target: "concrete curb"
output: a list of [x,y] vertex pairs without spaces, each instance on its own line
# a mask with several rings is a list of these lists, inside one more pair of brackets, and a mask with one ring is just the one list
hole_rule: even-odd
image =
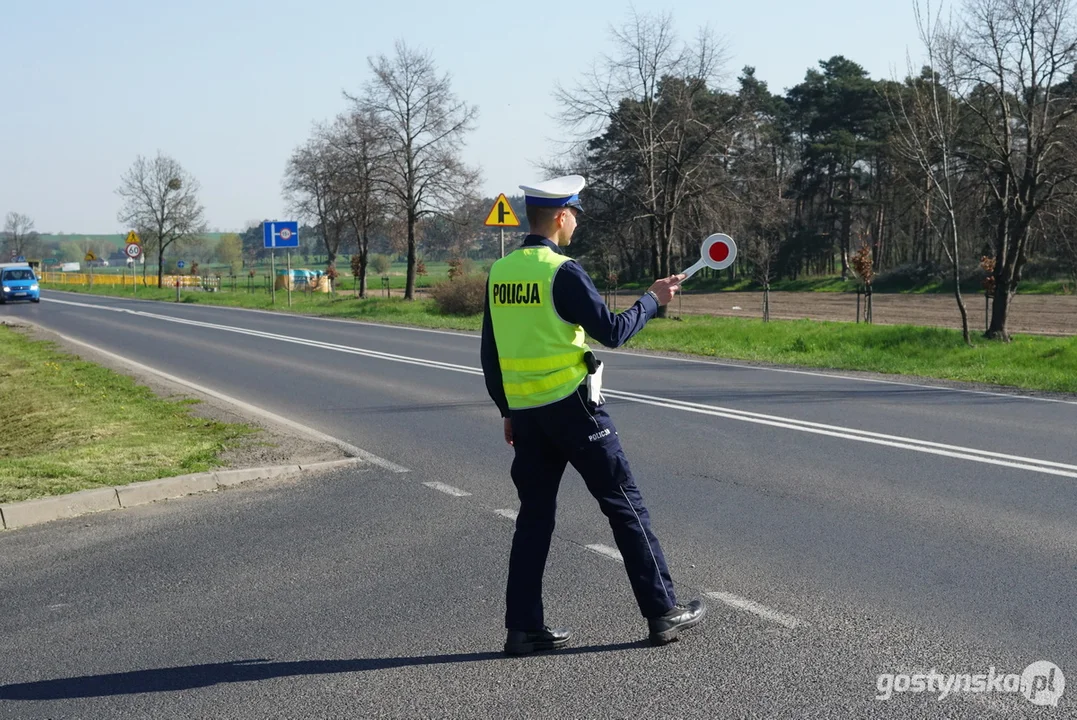
[[47,497],[11,503],[0,504],[0,528],[13,529],[91,513],[121,509],[172,498],[215,491],[252,481],[275,478],[315,471],[367,464],[363,458],[349,458],[343,460],[231,470],[212,471],[134,483],[128,485],[91,489],[60,496]]

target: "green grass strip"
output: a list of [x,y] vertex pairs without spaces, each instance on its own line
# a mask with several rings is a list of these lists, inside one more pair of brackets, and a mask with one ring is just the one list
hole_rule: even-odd
[[804,320],[764,322],[752,319],[691,316],[678,320],[653,320],[628,345],[638,349],[668,351],[758,362],[918,376],[1062,392],[1077,392],[1077,337],[1015,336],[1013,343],[1005,344],[976,338],[973,347],[965,346],[959,331],[932,327],[841,323]]
[[0,447],[0,503],[209,470],[219,466],[218,455],[254,430],[249,427],[198,418],[189,413],[194,400],[164,400],[126,376],[59,352],[52,343],[33,340],[5,326],[0,326]]

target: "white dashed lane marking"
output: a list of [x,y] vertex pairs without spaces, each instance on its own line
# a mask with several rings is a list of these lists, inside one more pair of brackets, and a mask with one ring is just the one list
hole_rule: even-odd
[[604,556],[623,563],[623,557],[617,549],[601,544],[592,544],[586,546],[587,549]]
[[[791,629],[807,625],[805,621],[791,615],[777,611],[755,601],[727,592],[714,591],[704,593],[707,597],[720,602],[737,610],[750,613],[768,621],[782,626]],[[584,546],[589,550],[613,560],[623,563],[623,557],[617,549],[603,544],[591,544]]]
[[426,482],[422,484],[427,487],[455,497],[463,497],[470,496],[471,493],[443,483],[434,481],[435,482]]
[[727,592],[714,591],[703,593],[708,597],[723,603],[733,608],[750,613],[769,621],[791,629],[808,624],[802,620],[793,616],[774,610],[752,600]]

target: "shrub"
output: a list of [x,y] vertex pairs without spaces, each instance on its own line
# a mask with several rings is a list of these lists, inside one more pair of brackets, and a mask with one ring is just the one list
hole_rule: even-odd
[[479,275],[461,276],[453,281],[446,281],[434,284],[429,293],[441,314],[466,316],[481,313],[484,307],[486,284],[486,277]]
[[391,267],[391,261],[386,255],[380,254],[375,254],[370,259],[370,263],[376,273],[380,275],[384,275],[388,273]]
[[996,263],[996,259],[988,256],[982,256],[980,265],[984,272],[985,276],[982,281],[982,285],[985,291],[988,295],[992,295],[995,290],[995,279],[994,274]]
[[335,262],[328,265],[325,275],[329,284],[329,289],[331,292],[335,292],[336,285],[336,281],[339,276],[339,274],[335,266]]
[[861,247],[855,252],[850,260],[850,264],[853,271],[863,284],[870,287],[875,276],[871,247],[866,243],[862,243]]
[[454,257],[448,260],[448,269],[447,273],[450,281],[463,274],[462,265],[462,259]]
[[448,276],[450,280],[454,280],[459,277],[470,275],[474,269],[474,262],[469,258],[452,257],[448,262]]

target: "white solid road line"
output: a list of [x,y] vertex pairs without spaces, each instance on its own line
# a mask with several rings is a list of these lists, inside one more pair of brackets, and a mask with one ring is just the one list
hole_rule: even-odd
[[602,353],[693,364],[699,364],[737,369],[754,370],[867,383],[902,386],[944,392],[960,393],[1029,401],[1071,405],[1077,405],[1077,401],[1057,398],[1051,398],[993,391],[950,387],[905,381],[844,375],[836,372],[827,372],[820,370],[806,370],[789,368],[751,365],[726,361],[651,354],[637,351],[626,351],[601,348]]
[[264,418],[275,424],[283,425],[313,439],[335,445],[353,457],[396,473],[409,472],[407,468],[370,453],[355,446],[290,419],[204,386],[145,365],[93,345],[67,336],[61,333],[53,333],[71,344],[82,346],[141,372],[153,375],[231,404],[241,409],[249,415]]
[[807,623],[793,616],[774,610],[752,600],[728,592],[713,591],[704,593],[707,597],[716,600],[736,609],[747,612],[774,623],[793,629],[799,626],[807,625]]
[[[304,321],[312,321],[362,326],[375,328],[444,335],[459,337],[480,337],[473,332],[397,325],[344,318],[337,318],[288,312],[279,310],[269,310],[221,305],[195,304],[184,307],[196,309],[231,311],[258,314]],[[104,299],[119,300],[130,303],[161,305],[163,301],[142,299],[134,296],[93,296]],[[43,297],[43,300],[64,304],[81,305],[103,309],[115,309],[102,305],[94,305]],[[75,297],[86,297],[85,294],[68,291],[49,290],[50,293],[60,293]]]
[[[638,351],[616,350],[602,347],[598,352],[672,362],[801,375],[830,379],[918,388],[928,390],[989,396],[1009,399],[1070,405],[1077,405],[1077,401],[1057,398],[1050,398],[992,391],[931,385],[906,381],[845,375],[835,372],[743,364],[720,360],[651,354]],[[473,332],[445,330],[404,326],[347,319],[322,317],[290,313],[287,317],[322,322],[341,323],[401,331],[448,335],[463,338],[478,339],[479,335]],[[284,314],[279,311],[208,305],[197,305],[198,309],[236,311],[280,316]],[[47,301],[98,309],[123,310],[105,306],[59,300],[43,297]],[[140,303],[157,303],[161,301],[141,300],[111,296],[104,297],[128,301],[135,300]],[[48,292],[62,293],[66,291],[53,290]]]
[[[670,409],[843,439],[993,465],[1072,478],[1077,478],[1077,465],[989,451],[843,427],[793,419],[717,406],[607,389],[604,393],[610,397]],[[190,320],[148,312],[66,301],[52,301],[65,304],[128,314],[155,320],[211,329],[406,364],[481,376],[480,368],[364,349],[352,346],[324,342],[208,322]]]
[[613,390],[603,390],[606,396],[655,406],[821,435],[983,463],[1073,478],[1077,478],[1077,465],[1020,456],[1010,455],[960,446],[949,445],[900,436],[877,433],[839,426],[828,425],[703,404]]
[[470,493],[450,485],[435,481],[421,483],[427,487],[455,497],[466,497],[472,495]]

